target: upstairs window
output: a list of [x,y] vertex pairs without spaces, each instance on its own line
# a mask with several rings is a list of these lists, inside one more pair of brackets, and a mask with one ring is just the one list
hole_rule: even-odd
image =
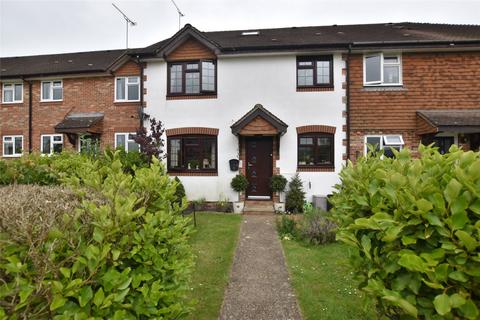
[[364,57],[364,85],[402,85],[401,55],[393,54],[376,53],[374,54],[366,54]]
[[329,56],[303,57],[297,57],[297,88],[320,87],[333,87],[333,58],[330,54]]
[[394,156],[392,149],[399,151],[403,148],[404,143],[402,135],[371,135],[369,136],[365,136],[365,154],[368,154],[369,150],[369,144],[374,148],[374,151],[384,150],[384,156],[391,158],[395,157]]
[[310,134],[300,134],[298,137],[298,167],[302,168],[329,167],[334,167],[334,134],[318,133],[312,133]]
[[140,100],[140,77],[136,76],[130,76],[128,77],[116,77],[115,82],[115,102],[134,102]]
[[175,171],[186,172],[217,172],[217,136],[201,135],[186,135],[184,136],[176,136],[168,137],[167,141],[168,145],[168,170],[171,172]]
[[18,157],[22,156],[23,150],[23,136],[19,135],[15,135],[17,136],[3,136],[3,156],[6,157]]
[[23,102],[23,84],[21,83],[4,83],[3,85],[2,98],[2,102],[5,103],[19,103]]
[[127,152],[139,152],[140,148],[139,144],[134,141],[135,133],[115,133],[115,148],[121,148],[123,149]]
[[59,134],[53,134],[51,135],[42,135],[41,138],[41,153],[44,154],[49,155],[55,153],[61,153],[63,148],[63,135]]
[[168,95],[190,95],[213,94],[216,92],[216,66],[215,61],[207,60],[199,60],[201,61],[181,62],[170,63],[168,69]]
[[42,81],[41,86],[41,101],[61,101],[63,98],[63,82],[60,80],[57,80],[53,81]]

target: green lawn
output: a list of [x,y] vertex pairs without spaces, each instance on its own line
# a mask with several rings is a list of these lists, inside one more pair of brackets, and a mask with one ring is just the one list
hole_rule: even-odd
[[351,269],[348,259],[348,247],[338,243],[321,246],[308,246],[296,241],[288,240],[282,240],[282,242],[290,273],[293,279],[292,283],[296,291],[305,320],[314,319],[356,320],[376,318],[371,305],[364,306],[366,302],[363,296],[356,287],[356,283],[352,278]]
[[197,223],[196,232],[191,239],[194,252],[196,256],[196,266],[193,276],[191,286],[192,290],[188,298],[196,300],[195,309],[188,319],[217,319],[223,299],[225,287],[228,281],[232,262],[239,234],[241,216],[230,214],[204,213],[197,213]]

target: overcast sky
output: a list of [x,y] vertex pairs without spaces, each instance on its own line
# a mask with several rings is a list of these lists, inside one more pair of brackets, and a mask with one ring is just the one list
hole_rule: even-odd
[[[178,16],[175,8],[170,0],[47,0],[0,0],[0,56],[13,56],[125,48],[125,22],[119,13],[112,7],[111,2],[115,2],[130,18],[139,24],[130,29],[130,47],[143,47],[168,37],[178,31]],[[378,1],[362,0],[267,0],[175,0],[185,15],[181,24],[190,23],[202,31],[246,29],[299,26],[413,21],[420,22],[471,24],[480,24],[480,0],[384,0]]]

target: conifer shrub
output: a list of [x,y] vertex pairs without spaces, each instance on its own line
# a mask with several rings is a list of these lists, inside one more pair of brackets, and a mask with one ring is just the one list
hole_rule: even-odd
[[303,211],[305,199],[305,193],[303,187],[303,183],[298,173],[296,173],[292,178],[289,183],[289,187],[286,196],[286,202],[285,204],[287,212],[296,213],[302,213]]
[[15,185],[0,188],[0,196],[10,200],[0,203],[0,312],[0,318],[25,319],[176,319],[183,317],[191,308],[185,297],[193,264],[193,255],[188,240],[191,230],[189,218],[185,218],[179,213],[185,208],[175,203],[177,184],[167,175],[163,166],[155,158],[149,168],[135,168],[132,175],[124,171],[118,152],[101,160],[82,157],[81,163],[73,164],[73,157],[61,157],[55,165],[62,168],[74,168],[74,174],[60,176],[62,187],[47,187]]
[[175,177],[176,189],[175,191],[176,201],[174,201],[180,205],[182,205],[184,198],[185,200],[186,194],[184,186],[181,181],[178,177]]
[[434,148],[419,146],[420,158],[413,158],[408,150],[394,151],[395,159],[383,158],[379,155],[369,154],[368,158],[360,158],[355,165],[349,164],[340,174],[341,182],[332,198],[333,214],[339,225],[337,239],[353,247],[356,251],[352,261],[357,275],[361,281],[361,288],[376,300],[380,312],[391,319],[479,319],[480,295],[480,154],[471,151],[465,152],[452,145],[448,154],[441,155]]

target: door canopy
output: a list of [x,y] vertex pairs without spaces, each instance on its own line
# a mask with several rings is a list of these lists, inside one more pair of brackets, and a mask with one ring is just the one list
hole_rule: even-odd
[[246,114],[231,126],[232,133],[236,135],[247,136],[256,136],[260,135],[265,136],[270,136],[283,135],[287,130],[288,125],[271,113],[260,104],[256,104],[253,109],[252,109]]

